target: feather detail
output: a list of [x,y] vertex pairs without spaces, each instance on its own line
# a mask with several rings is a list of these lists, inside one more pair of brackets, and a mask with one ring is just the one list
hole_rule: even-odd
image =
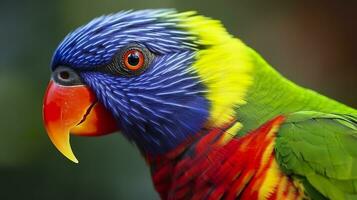
[[256,199],[262,200],[283,199],[303,199],[303,192],[294,184],[292,179],[288,177],[282,172],[277,164],[274,154],[274,148],[276,133],[279,128],[280,124],[284,121],[284,117],[280,116],[240,138],[232,138],[228,141],[225,135],[237,126],[237,122],[231,122],[220,128],[216,128],[199,133],[197,138],[193,138],[179,148],[167,155],[161,156],[147,156],[148,162],[151,166],[154,184],[162,199],[237,199],[235,198],[255,200]]
[[226,31],[221,22],[202,16],[198,16],[193,12],[189,12],[181,17],[182,21],[177,25],[187,30],[193,35],[197,37],[197,44],[209,47],[203,49],[199,49],[196,54],[196,62],[192,64],[192,69],[197,72],[201,79],[207,87],[207,99],[211,102],[210,117],[208,123],[211,127],[217,126],[221,126],[236,118],[235,109],[240,106],[246,103],[246,94],[249,87],[253,81],[251,74],[253,67],[253,57],[250,53],[249,48],[239,40],[233,37]]

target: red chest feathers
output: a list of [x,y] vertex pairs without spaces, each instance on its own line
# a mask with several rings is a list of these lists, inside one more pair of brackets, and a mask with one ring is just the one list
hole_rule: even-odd
[[204,134],[196,141],[183,145],[167,155],[148,159],[152,169],[153,182],[162,199],[247,199],[251,200],[258,199],[301,199],[304,193],[296,187],[291,179],[283,174],[279,169],[274,156],[274,146],[276,131],[284,119],[283,117],[278,117],[273,120],[265,124],[258,129],[249,133],[242,137],[227,138],[236,124],[220,129],[213,129]]

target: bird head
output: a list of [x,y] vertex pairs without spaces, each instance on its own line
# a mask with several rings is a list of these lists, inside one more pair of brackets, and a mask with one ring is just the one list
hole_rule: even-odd
[[250,82],[251,58],[249,49],[237,39],[228,34],[219,21],[197,15],[193,12],[179,13],[173,10],[159,10],[126,11],[97,18],[68,34],[55,51],[51,65],[52,76],[44,98],[43,115],[46,130],[51,140],[60,152],[74,162],[78,162],[72,151],[70,144],[70,135],[99,136],[119,131],[127,138],[135,143],[142,152],[154,155],[163,154],[173,149],[205,127],[219,126],[235,118],[235,109],[245,103],[244,98]]

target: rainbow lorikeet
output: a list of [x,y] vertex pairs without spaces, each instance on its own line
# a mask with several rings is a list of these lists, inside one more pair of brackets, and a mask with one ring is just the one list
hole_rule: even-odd
[[69,141],[70,134],[91,136],[102,135],[118,131],[137,146],[151,169],[153,182],[162,199],[336,199],[357,199],[357,111],[308,89],[304,89],[283,77],[270,66],[260,55],[227,32],[220,22],[191,12],[179,13],[173,10],[153,10],[128,11],[97,18],[69,34],[55,51],[51,65],[52,77],[45,95],[43,111],[45,126],[50,138],[59,151],[74,162],[78,162],[71,149]]

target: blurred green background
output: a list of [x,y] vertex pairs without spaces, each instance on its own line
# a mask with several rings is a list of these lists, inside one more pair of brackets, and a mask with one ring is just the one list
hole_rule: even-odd
[[81,163],[77,165],[64,158],[53,146],[44,131],[41,115],[42,98],[50,75],[49,64],[53,51],[64,36],[71,30],[97,16],[126,9],[161,8],[175,8],[181,11],[188,10],[197,10],[202,14],[222,20],[229,31],[257,50],[284,75],[303,86],[309,87],[354,107],[357,107],[357,11],[357,4],[352,1],[328,1],[324,0],[306,1],[293,1],[223,0],[217,1],[165,0],[104,0],[98,1],[42,0],[20,1],[0,0],[0,144],[0,199],[34,199],[38,200],[47,199],[55,200],[76,199],[157,199],[150,178],[149,171],[137,150],[120,135],[116,134],[100,138],[72,138],[72,146]]

